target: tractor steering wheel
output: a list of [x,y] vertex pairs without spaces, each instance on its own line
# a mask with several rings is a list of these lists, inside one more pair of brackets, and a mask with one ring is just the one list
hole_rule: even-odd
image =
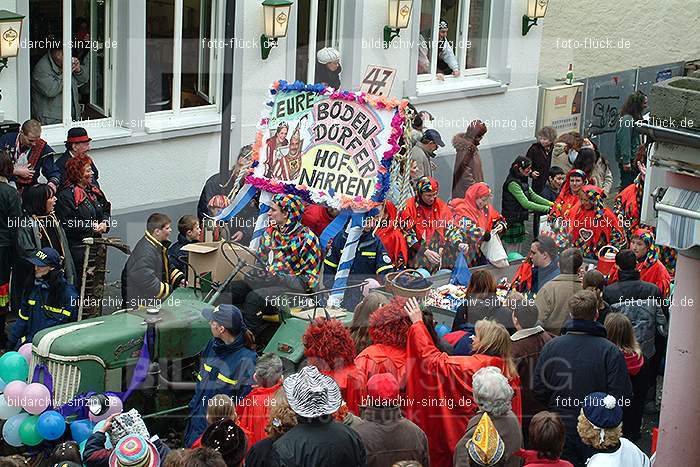
[[[261,273],[266,273],[267,271],[257,253],[247,246],[237,242],[231,241],[227,241],[221,244],[221,252],[224,258],[234,267],[241,266],[240,272],[245,276],[249,278],[253,278],[256,277],[245,269],[250,268]],[[249,260],[249,258],[243,256],[241,251],[243,251],[251,255],[254,259],[252,263]],[[233,254],[234,259],[230,258],[226,246],[228,246],[228,250]]]

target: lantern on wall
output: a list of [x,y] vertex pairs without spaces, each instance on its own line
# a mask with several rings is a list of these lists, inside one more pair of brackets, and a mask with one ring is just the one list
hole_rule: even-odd
[[522,27],[522,35],[525,36],[533,26],[537,24],[537,20],[545,17],[549,0],[527,0],[527,13],[523,16]]
[[413,3],[413,0],[389,0],[388,7],[388,23],[384,28],[384,49],[388,48],[390,42],[399,35],[401,29],[407,28],[410,20]]
[[22,23],[24,16],[5,10],[0,10],[0,71],[6,67],[9,58],[18,56],[20,40]]
[[290,16],[291,6],[293,2],[289,0],[264,0],[262,3],[263,7],[264,29],[264,33],[261,37],[261,51],[263,60],[267,59],[272,48],[277,46],[277,39],[286,36]]

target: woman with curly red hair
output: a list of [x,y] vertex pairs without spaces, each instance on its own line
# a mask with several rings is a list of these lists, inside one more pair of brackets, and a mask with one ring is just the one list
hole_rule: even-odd
[[360,398],[359,393],[364,385],[364,379],[361,372],[357,369],[354,362],[355,354],[355,345],[349,331],[341,321],[335,319],[317,318],[309,326],[302,337],[302,342],[304,346],[304,355],[307,360],[307,364],[316,366],[320,372],[333,378],[340,388],[349,409],[357,415]]
[[411,324],[404,309],[406,298],[395,297],[387,304],[380,307],[369,317],[369,333],[372,343],[361,352],[355,359],[355,364],[366,380],[375,374],[390,373],[396,377],[402,391],[405,387],[406,377],[406,345],[408,330]]
[[94,182],[93,160],[86,154],[72,157],[65,164],[67,184],[57,195],[56,214],[63,224],[77,273],[76,287],[80,288],[85,251],[83,238],[98,238],[109,230],[109,219],[111,212],[111,205],[101,190]]

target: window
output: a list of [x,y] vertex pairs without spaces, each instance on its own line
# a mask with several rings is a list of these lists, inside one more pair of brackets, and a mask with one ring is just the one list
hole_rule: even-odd
[[296,60],[296,74],[295,79],[308,83],[314,83],[316,74],[316,52],[325,47],[333,47],[340,51],[340,23],[343,4],[342,0],[299,0],[297,4],[297,37]]
[[[75,121],[106,118],[111,114],[111,92],[112,54],[115,44],[111,37],[111,0],[29,0],[31,99],[31,115],[45,125],[58,124],[69,124]],[[64,97],[64,81],[70,79],[71,93]],[[71,68],[63,67],[64,55],[70,55]]]
[[178,113],[180,109],[206,106],[215,104],[217,84],[217,59],[219,50],[223,51],[223,45],[216,40],[219,25],[216,19],[220,2],[216,0],[146,0],[146,112],[167,111]]
[[419,21],[418,53],[418,63],[417,70],[419,81],[430,80],[438,74],[446,76],[477,75],[486,75],[486,69],[491,13],[491,0],[422,0]]

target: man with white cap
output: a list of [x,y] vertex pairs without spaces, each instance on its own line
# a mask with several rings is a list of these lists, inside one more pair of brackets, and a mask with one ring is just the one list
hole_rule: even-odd
[[332,415],[341,407],[342,397],[337,383],[330,377],[321,374],[315,366],[307,366],[300,371],[286,378],[283,383],[284,392],[291,408],[297,415],[298,424],[274,443],[272,465],[282,466],[313,467],[331,465],[367,467],[365,448],[358,434],[348,427],[333,420]]

